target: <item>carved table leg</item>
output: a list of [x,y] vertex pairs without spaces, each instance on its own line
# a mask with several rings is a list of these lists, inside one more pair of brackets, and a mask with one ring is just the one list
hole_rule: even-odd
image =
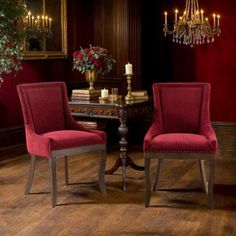
[[118,157],[114,165],[111,169],[105,171],[105,174],[113,174],[121,165],[121,159],[119,158]]
[[120,110],[120,125],[118,129],[119,135],[120,133],[121,140],[119,141],[120,147],[120,159],[122,170],[122,186],[124,191],[126,191],[126,165],[127,149],[128,143],[126,139],[126,138],[128,134],[128,128],[126,125],[127,118],[126,117],[126,111],[124,110]]
[[144,167],[142,166],[137,165],[133,162],[131,158],[127,156],[128,142],[126,138],[128,134],[128,128],[126,124],[127,118],[127,113],[125,109],[121,109],[119,112],[119,115],[120,125],[118,129],[118,132],[121,138],[119,142],[120,148],[120,155],[118,159],[116,161],[114,166],[110,169],[106,171],[105,170],[105,174],[111,174],[115,172],[120,166],[122,167],[121,172],[122,170],[122,187],[125,192],[126,190],[126,167],[129,165],[133,168],[137,170],[144,170]]
[[132,168],[137,170],[142,171],[144,170],[144,166],[141,166],[134,163],[132,159],[128,156],[126,158],[126,166],[128,166],[128,165],[132,167]]
[[128,134],[128,128],[126,125],[127,118],[126,116],[126,112],[123,108],[119,111],[119,115],[120,125],[118,129],[118,132],[121,138],[119,142],[120,146],[120,155],[118,159],[116,161],[114,166],[110,169],[105,171],[105,174],[111,174],[115,172],[121,165],[122,168],[122,185],[124,192],[126,189],[126,167],[128,163],[126,162],[127,154],[127,149],[128,143],[126,139],[126,137]]

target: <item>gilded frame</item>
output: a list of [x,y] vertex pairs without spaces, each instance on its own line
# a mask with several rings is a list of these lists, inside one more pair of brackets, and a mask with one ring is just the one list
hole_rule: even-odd
[[23,44],[24,56],[24,60],[28,60],[47,59],[57,59],[66,58],[68,54],[67,37],[67,1],[65,0],[57,0],[60,1],[61,7],[61,13],[60,11],[61,17],[61,50],[59,51],[50,51],[45,50],[37,51],[30,51],[26,49],[26,39],[25,39]]

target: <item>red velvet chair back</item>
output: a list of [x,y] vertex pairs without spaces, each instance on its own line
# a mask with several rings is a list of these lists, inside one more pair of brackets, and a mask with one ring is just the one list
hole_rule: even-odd
[[24,85],[24,89],[18,89],[19,95],[21,102],[24,116],[24,120],[25,124],[30,126],[32,130],[33,130],[38,134],[58,130],[64,130],[66,125],[65,122],[66,113],[65,104],[67,104],[67,95],[65,87],[63,82],[49,82],[43,84],[43,86],[41,82],[39,87],[37,83],[26,85]]
[[156,115],[157,114],[155,122],[157,122],[157,125],[161,133],[200,133],[203,127],[206,122],[210,122],[209,112],[210,90],[210,85],[206,83],[153,83],[154,107]]

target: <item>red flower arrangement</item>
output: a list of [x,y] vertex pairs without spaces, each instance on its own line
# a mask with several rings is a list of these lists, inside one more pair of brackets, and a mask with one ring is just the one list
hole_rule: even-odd
[[91,47],[83,49],[81,46],[81,50],[77,51],[73,53],[73,70],[77,70],[83,73],[87,70],[96,70],[98,74],[102,74],[102,75],[111,71],[113,65],[116,61],[115,60],[108,51],[107,49],[98,46],[94,46],[90,45],[90,46]]

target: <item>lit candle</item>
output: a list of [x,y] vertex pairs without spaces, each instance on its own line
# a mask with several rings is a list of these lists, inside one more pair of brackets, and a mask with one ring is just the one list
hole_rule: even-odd
[[103,88],[105,89],[101,90],[101,97],[103,98],[107,98],[108,96],[108,89]]
[[31,21],[32,19],[31,25],[34,26],[34,16],[32,16]]
[[197,11],[196,14],[196,19],[199,20],[199,11]]
[[167,24],[167,12],[164,12],[165,20],[165,24]]
[[129,63],[125,65],[125,72],[127,75],[132,74],[133,74],[133,71],[132,64]]
[[28,15],[28,25],[31,26],[31,12],[29,10]]
[[52,20],[53,19],[49,18],[49,29],[51,29],[51,26]]
[[48,27],[48,16],[45,16],[45,27]]
[[217,26],[220,27],[220,15],[217,15]]
[[177,22],[178,16],[177,18],[178,10],[176,8],[175,13],[175,22]]
[[44,24],[45,24],[44,20],[44,16],[43,14],[41,18],[42,20],[42,26],[44,29]]
[[27,18],[29,18],[28,15],[27,15],[25,19],[25,23],[29,26],[29,19]]
[[38,26],[40,26],[40,16],[38,14],[37,18]]
[[216,14],[213,14],[213,27],[215,27],[216,21]]
[[203,17],[203,15],[204,11],[202,9],[201,11],[201,19],[202,23],[204,18]]

